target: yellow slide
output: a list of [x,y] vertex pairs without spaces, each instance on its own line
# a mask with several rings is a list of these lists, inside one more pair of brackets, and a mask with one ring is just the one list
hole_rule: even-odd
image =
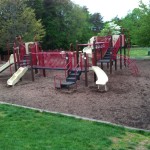
[[5,64],[0,67],[0,73],[7,69],[7,68],[13,64],[14,64],[14,58],[13,54],[11,54],[9,59]]
[[13,74],[13,75],[9,80],[8,78],[7,85],[12,86],[13,86],[22,78],[20,77],[24,77],[22,76],[27,72],[28,68],[29,67],[21,67],[17,70],[18,71]]

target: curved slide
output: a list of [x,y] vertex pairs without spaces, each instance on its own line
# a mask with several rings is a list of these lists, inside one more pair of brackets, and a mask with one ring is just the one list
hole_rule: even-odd
[[0,73],[7,69],[9,67],[13,64],[14,64],[14,58],[13,54],[11,54],[9,59],[5,64],[0,67]]
[[13,75],[10,79],[7,80],[7,85],[12,86],[13,86],[22,78],[20,77],[24,77],[22,76],[27,72],[28,68],[29,67],[20,67]]
[[104,71],[100,68],[97,66],[92,66],[92,69],[95,73],[97,77],[96,85],[97,84],[98,85],[98,89],[99,89],[99,85],[105,85],[105,91],[107,91],[108,90],[106,84],[108,81],[108,77]]

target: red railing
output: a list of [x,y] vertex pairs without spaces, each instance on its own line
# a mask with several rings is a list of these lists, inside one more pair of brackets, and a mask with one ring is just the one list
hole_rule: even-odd
[[68,63],[72,68],[75,64],[76,66],[76,54],[72,52],[63,53],[61,52],[41,52],[37,53],[32,53],[32,57],[33,67],[40,68],[51,68],[56,69],[54,68],[63,69],[68,69],[66,68]]
[[111,38],[113,37],[109,36],[105,36],[103,37],[97,36],[96,41],[96,43],[103,42],[103,43],[99,49],[97,49],[97,60],[102,59],[106,53],[109,47],[110,49],[111,45]]
[[[111,46],[111,36],[106,36],[102,37],[98,36],[96,38],[95,48],[96,54],[96,59],[99,60],[103,58],[107,51]],[[93,65],[95,60],[94,59],[94,52],[92,55],[92,63]]]
[[[23,65],[29,65],[29,60],[30,62],[29,57],[27,57],[28,53],[26,53],[26,50],[25,43],[22,43],[17,47],[16,43],[14,43],[14,48],[13,46],[14,50],[14,55],[15,63],[17,62],[20,66]],[[40,47],[39,47],[37,42],[33,43],[35,44],[30,44],[29,51],[29,52],[34,53],[41,51]],[[33,55],[32,58],[34,63],[37,62],[37,57]]]

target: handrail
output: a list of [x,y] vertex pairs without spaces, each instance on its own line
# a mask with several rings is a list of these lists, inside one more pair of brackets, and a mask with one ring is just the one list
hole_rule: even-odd
[[95,45],[103,44],[108,43],[110,42],[96,42]]
[[65,77],[67,77],[67,72],[72,68],[71,64],[70,67],[69,64],[72,62],[70,61],[69,63],[65,65],[65,69],[68,65],[69,67],[67,68],[69,69],[65,70]]
[[[78,46],[93,46],[93,42],[92,44],[78,44]],[[99,44],[110,43],[108,42],[96,42],[95,45],[101,45]]]
[[78,67],[80,62],[75,66],[74,70],[75,68],[75,75],[77,75],[77,70],[78,72],[77,67]]
[[77,68],[78,67],[80,62],[74,67]]
[[71,62],[71,60],[69,63],[64,66],[66,68]]

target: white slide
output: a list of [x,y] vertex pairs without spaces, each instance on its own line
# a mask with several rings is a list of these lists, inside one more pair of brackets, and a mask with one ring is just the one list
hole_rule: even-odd
[[28,67],[21,67],[16,71],[18,72],[15,72],[11,78],[7,80],[7,85],[12,86],[14,86],[21,78],[26,72],[28,69]]
[[9,59],[5,64],[0,67],[0,73],[4,71],[6,69],[13,64],[14,64],[14,58],[13,54],[11,54]]
[[107,91],[107,87],[106,84],[108,81],[108,76],[106,74],[100,67],[96,66],[92,66],[92,69],[95,73],[97,77],[96,85],[97,84],[98,85],[98,89],[99,89],[99,85],[105,85],[105,91]]

